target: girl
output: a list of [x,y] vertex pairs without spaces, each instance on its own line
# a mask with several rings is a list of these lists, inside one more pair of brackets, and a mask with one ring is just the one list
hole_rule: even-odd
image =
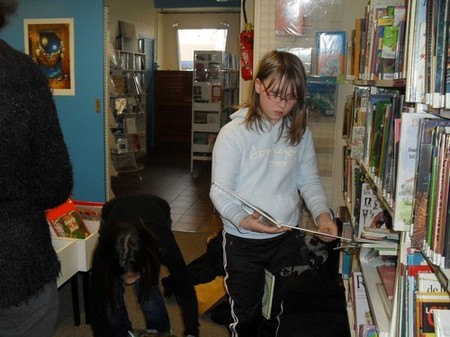
[[[312,135],[306,124],[305,98],[306,78],[302,63],[295,55],[285,52],[271,51],[261,59],[249,102],[231,116],[232,121],[223,127],[219,133],[213,150],[212,181],[230,190],[269,213],[280,223],[294,227],[299,223],[301,195],[312,214],[320,232],[336,235],[338,231],[327,202],[318,172]],[[231,198],[214,183],[210,191],[210,196],[223,221],[225,281],[230,300],[232,313],[231,331],[233,337],[276,336],[282,309],[282,290],[292,273],[299,247],[303,239],[299,232],[286,227],[269,226],[261,221],[258,213],[249,214],[238,201]],[[275,278],[271,313],[266,319],[262,315],[262,299],[264,290],[266,270]],[[321,236],[324,241],[331,241],[331,237]]]

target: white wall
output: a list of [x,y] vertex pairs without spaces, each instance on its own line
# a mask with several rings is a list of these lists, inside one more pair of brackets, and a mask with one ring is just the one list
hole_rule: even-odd
[[[115,39],[119,33],[119,26],[118,22],[119,20],[134,24],[137,38],[141,35],[152,38],[156,38],[157,26],[157,15],[154,6],[154,0],[129,0],[125,1],[121,0],[105,0],[105,6],[109,7],[109,20],[110,24],[108,28],[109,30],[111,43],[115,44]],[[133,44],[134,49],[130,51],[137,51],[137,42]]]
[[233,54],[237,55],[239,51],[240,13],[160,13],[158,16],[158,35],[157,62],[160,70],[178,70],[178,61],[177,28],[188,29],[215,28],[225,28],[220,22],[229,23],[226,50]]

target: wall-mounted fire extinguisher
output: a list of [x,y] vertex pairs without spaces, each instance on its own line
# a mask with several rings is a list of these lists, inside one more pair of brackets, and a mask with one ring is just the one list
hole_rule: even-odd
[[245,7],[245,0],[243,0],[242,7],[243,5],[243,11],[245,22],[245,26],[244,30],[240,34],[241,56],[241,75],[244,80],[252,80],[253,76],[253,48],[254,36],[253,25],[247,22],[247,17]]
[[254,34],[253,27],[251,23],[245,23],[245,29],[240,33],[241,55],[241,75],[244,80],[252,80],[253,76],[253,46]]

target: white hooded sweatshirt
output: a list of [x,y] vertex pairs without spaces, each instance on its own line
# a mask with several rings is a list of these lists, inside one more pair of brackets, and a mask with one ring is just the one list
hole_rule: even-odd
[[[262,209],[271,215],[280,223],[296,227],[299,221],[300,205],[299,191],[315,220],[321,212],[330,212],[317,167],[315,150],[311,132],[307,127],[299,144],[295,146],[290,146],[285,137],[279,139],[279,129],[282,124],[282,120],[272,127],[267,121],[264,132],[249,129],[245,127],[244,121],[248,108],[243,108],[234,113],[231,117],[231,121],[220,130],[213,149],[212,181],[234,192],[241,197]],[[210,197],[224,224],[224,230],[229,234],[245,238],[256,239],[272,238],[278,234],[259,233],[243,229],[239,225],[243,218],[249,215],[238,200],[234,199],[213,184],[210,191]]]

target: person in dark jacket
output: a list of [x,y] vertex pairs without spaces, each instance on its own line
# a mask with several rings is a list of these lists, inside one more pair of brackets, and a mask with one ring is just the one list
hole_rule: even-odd
[[159,286],[159,277],[160,265],[166,266],[174,283],[175,292],[181,308],[185,329],[184,336],[199,336],[198,307],[194,286],[188,274],[186,264],[171,229],[170,205],[160,197],[144,194],[131,194],[117,197],[106,203],[102,210],[102,220],[98,244],[94,253],[91,280],[91,325],[95,337],[127,337],[132,328],[124,302],[124,285],[135,285],[137,298],[145,317],[147,329],[163,333],[170,332],[170,321]]
[[[0,247],[2,251],[0,258],[0,336],[16,337],[29,336],[51,337],[53,333],[59,310],[59,300],[56,282],[60,272],[58,257],[52,245],[49,227],[45,214],[46,210],[58,206],[67,200],[73,188],[72,168],[66,144],[65,144],[48,79],[30,57],[14,49],[5,41],[0,39],[0,192]],[[17,9],[17,2],[9,0],[0,0],[0,29],[6,25],[9,17]]]

